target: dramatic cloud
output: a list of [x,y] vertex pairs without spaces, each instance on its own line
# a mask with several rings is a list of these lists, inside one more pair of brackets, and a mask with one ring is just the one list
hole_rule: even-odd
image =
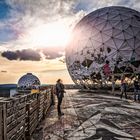
[[36,51],[30,49],[26,49],[28,50],[16,51],[16,52],[20,60],[26,60],[39,61],[41,58],[40,54]]
[[[3,7],[2,10],[0,14],[0,34],[3,34],[0,38],[0,45],[6,49],[8,50],[15,49],[13,50],[21,49],[25,49],[24,46],[28,46],[28,48],[37,48],[42,47],[42,43],[38,44],[33,40],[31,38],[33,33],[36,28],[45,27],[49,24],[59,22],[63,26],[70,29],[67,30],[71,30],[75,23],[79,21],[79,19],[85,15],[85,13],[81,11],[75,12],[74,8],[76,3],[78,3],[74,0],[39,0],[41,1],[35,0],[6,0],[4,1],[0,1],[0,8]],[[42,31],[36,31],[38,32],[38,36],[42,35]],[[43,33],[45,37],[45,33],[43,32]]]
[[40,61],[42,57],[43,60],[43,56],[45,59],[54,59],[58,58],[65,59],[60,57],[64,57],[64,55],[65,51],[64,53],[65,48],[63,47],[55,47],[51,48],[53,47],[49,47],[47,48],[43,48],[35,50],[31,49],[27,49],[12,51],[5,51],[1,53],[1,56],[7,58],[9,60],[25,60]]
[[3,52],[1,55],[9,60],[17,60],[18,58],[17,53],[15,52],[9,51],[5,51],[7,52]]
[[40,54],[36,51],[29,49],[25,49],[27,50],[18,50],[14,52],[12,51],[6,51],[1,54],[1,55],[9,60],[26,60],[39,61],[41,58]]
[[11,6],[14,10],[18,10],[18,12],[20,8],[20,11],[26,15],[31,15],[39,18],[43,17],[46,21],[46,19],[48,20],[53,17],[53,19],[56,19],[56,17],[69,16],[67,15],[73,14],[73,9],[72,11],[73,5],[74,5],[76,1],[74,0],[38,0],[40,1],[36,0],[7,0],[7,4]]
[[64,56],[64,51],[66,49],[62,47],[58,48],[60,47],[52,47],[54,48],[49,47],[51,48],[46,48],[41,50],[44,55],[46,59],[54,59],[59,58],[63,56]]

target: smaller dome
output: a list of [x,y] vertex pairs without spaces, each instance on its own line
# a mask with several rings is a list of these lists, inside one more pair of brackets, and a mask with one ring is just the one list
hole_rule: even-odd
[[40,85],[41,84],[39,78],[34,75],[31,73],[26,73],[28,74],[24,75],[19,79],[18,84],[18,88],[30,89],[33,85]]

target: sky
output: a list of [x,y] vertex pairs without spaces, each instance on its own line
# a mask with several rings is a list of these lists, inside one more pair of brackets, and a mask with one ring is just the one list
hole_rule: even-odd
[[68,73],[65,61],[65,49],[68,45],[69,40],[72,31],[74,27],[84,16],[97,9],[108,6],[123,6],[132,8],[140,11],[140,0],[0,0],[0,84],[11,83],[17,83],[19,78],[23,75],[30,72],[36,75],[40,79],[41,83],[45,84],[49,83],[50,84],[54,83],[58,78],[62,78],[64,82],[68,84],[73,83]]

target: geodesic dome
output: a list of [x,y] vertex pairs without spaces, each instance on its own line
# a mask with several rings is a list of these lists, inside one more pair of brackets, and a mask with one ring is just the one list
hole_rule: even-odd
[[129,8],[114,6],[110,7],[107,7],[99,9],[91,13],[86,16],[78,23],[74,29],[71,40],[69,45],[66,49],[66,61],[68,70],[74,82],[86,86],[101,83],[108,81],[111,81],[111,76],[115,77],[115,80],[120,79],[121,76],[124,75],[130,79],[134,78],[134,77],[140,73],[140,14],[139,12]]
[[28,74],[24,75],[19,79],[18,84],[18,88],[21,89],[19,88],[24,89],[29,89],[35,84],[36,85],[40,85],[40,81],[38,77],[37,77],[31,73],[26,73]]

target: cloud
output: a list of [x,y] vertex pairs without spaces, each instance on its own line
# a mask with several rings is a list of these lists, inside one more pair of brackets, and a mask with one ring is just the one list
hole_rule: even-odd
[[46,59],[54,59],[59,58],[63,56],[64,56],[64,52],[65,48],[63,47],[51,47],[53,48],[50,47],[48,48],[44,48],[41,50],[44,55]]
[[75,2],[75,0],[39,0],[41,1],[35,0],[7,0],[7,4],[9,4],[12,8],[16,10],[18,9],[22,9],[22,13],[23,12],[26,14],[38,17],[41,18],[39,17],[44,17],[45,19],[49,19],[51,17],[56,17],[56,14],[62,16],[68,15],[72,14],[73,11],[72,8]]
[[5,53],[4,51],[1,55],[9,60],[17,60],[18,58],[17,54],[15,53],[17,52],[7,51]]
[[7,71],[5,70],[1,70],[1,73],[7,73]]
[[[84,17],[82,16],[86,14],[85,13],[81,11],[75,12],[74,10],[75,4],[79,1],[71,0],[39,0],[41,1],[35,0],[29,0],[31,1],[25,0],[5,0],[4,6],[9,7],[11,8],[6,8],[4,9],[4,13],[2,14],[2,18],[6,20],[5,21],[4,23],[0,18],[0,27],[2,34],[3,32],[3,37],[0,38],[0,42],[3,47],[5,47],[5,49],[10,50],[15,49],[13,50],[21,49],[25,49],[24,46],[30,46],[27,48],[43,47],[41,46],[33,46],[35,45],[28,41],[30,33],[29,34],[32,29],[34,29],[41,24],[44,25],[44,24],[48,24],[54,22],[61,21],[61,23],[65,26],[69,27],[70,29],[71,30],[75,24],[79,21],[79,18]],[[8,27],[10,31],[8,31],[4,28],[6,28]],[[2,3],[0,3],[0,6],[2,6]]]
[[41,58],[40,53],[34,50],[29,49],[25,49],[25,50],[9,51],[2,52],[2,54],[1,55],[9,60],[24,60],[39,61]]
[[66,62],[65,58],[62,58],[58,60],[61,62],[64,63],[66,63]]
[[10,50],[6,51],[3,51],[1,54],[1,56],[7,58],[9,60],[26,60],[24,61],[28,60],[35,61],[40,61],[43,57],[44,55],[44,58],[48,60],[49,58],[49,60],[58,58],[65,59],[61,57],[64,57],[64,52],[65,48],[63,47],[49,47],[47,48],[43,48],[35,50],[31,49],[25,49],[21,50],[9,51]]
[[26,50],[18,51],[16,51],[17,54],[20,60],[27,60],[38,61],[42,58],[41,57],[39,53],[40,52],[34,51],[36,50],[27,49]]
[[0,27],[0,42],[6,43],[5,42],[17,39],[18,35],[17,37],[17,33],[16,30],[15,30],[10,26],[5,25],[5,26]]
[[79,0],[75,5],[74,11],[75,9],[77,13],[78,12],[81,10],[85,11],[87,15],[89,12],[91,12],[97,9],[109,6],[120,6],[129,7],[133,9],[135,9],[139,11],[140,11],[140,1],[138,0]]

